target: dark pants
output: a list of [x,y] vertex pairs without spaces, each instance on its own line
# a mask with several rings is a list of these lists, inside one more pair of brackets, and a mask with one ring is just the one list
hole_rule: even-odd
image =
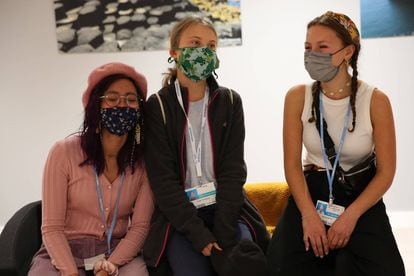
[[[205,257],[201,252],[197,252],[193,247],[191,242],[183,235],[176,231],[171,236],[166,249],[166,254],[169,264],[172,269],[174,276],[209,276],[216,275],[212,267],[209,257]],[[214,208],[203,208],[199,210],[199,215],[205,222],[207,227],[212,228],[212,224],[214,217]],[[252,240],[252,236],[247,226],[243,222],[239,221],[238,226],[238,239],[245,239]]]
[[[311,249],[306,252],[303,240],[303,235],[301,215],[292,197],[290,197],[287,207],[278,225],[270,243],[267,254],[269,267],[272,276],[313,276],[372,276],[401,276],[405,275],[404,265],[395,241],[383,201],[381,200],[360,217],[346,247],[341,249],[330,251],[329,255],[321,259],[315,256]],[[315,204],[318,199],[327,201],[328,195],[328,185],[326,181],[326,172],[313,172],[306,176],[308,187]],[[350,203],[335,182],[334,185],[334,197],[339,201],[336,203],[347,207]]]

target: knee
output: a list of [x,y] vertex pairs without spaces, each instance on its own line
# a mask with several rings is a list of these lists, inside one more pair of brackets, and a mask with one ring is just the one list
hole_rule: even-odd
[[44,275],[58,275],[60,274],[58,270],[52,265],[51,260],[47,254],[45,255],[39,255],[34,257],[29,271],[28,274],[29,276]]
[[337,274],[339,273],[343,273],[345,274],[338,274],[340,275],[353,275],[353,272],[355,272],[355,268],[356,264],[355,259],[351,251],[346,248],[339,249],[335,257],[335,271],[337,271]]
[[119,273],[120,275],[131,276],[148,276],[149,274],[145,263],[142,257],[137,257],[132,260],[119,268]]

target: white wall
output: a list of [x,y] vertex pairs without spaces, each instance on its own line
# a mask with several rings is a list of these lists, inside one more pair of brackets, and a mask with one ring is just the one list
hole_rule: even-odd
[[[85,87],[87,76],[93,68],[110,61],[120,61],[134,65],[146,75],[149,81],[149,92],[153,93],[159,89],[162,75],[167,67],[167,51],[126,53],[78,54],[59,54],[57,50],[54,23],[53,0],[0,0],[0,177],[0,225],[4,225],[17,209],[28,202],[40,199],[42,171],[47,152],[53,143],[78,129],[82,120],[81,94]],[[355,0],[300,0],[279,1],[269,0],[242,0],[242,17],[243,47],[220,48],[221,67],[218,71],[220,84],[234,88],[242,95],[244,102],[247,134],[246,143],[246,155],[249,182],[262,181],[284,180],[282,161],[282,116],[284,96],[288,88],[295,84],[311,81],[303,67],[303,46],[307,22],[328,9],[346,13],[360,26],[359,1]],[[360,78],[376,85],[388,93],[394,108],[398,142],[398,169],[394,184],[385,197],[389,211],[414,211],[414,204],[411,199],[414,189],[411,180],[410,166],[414,150],[412,142],[414,135],[414,110],[412,106],[414,101],[414,37],[364,40],[360,62]]]

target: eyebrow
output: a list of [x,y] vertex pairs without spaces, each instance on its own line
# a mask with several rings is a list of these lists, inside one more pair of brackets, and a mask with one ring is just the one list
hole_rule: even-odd
[[[202,40],[200,39],[203,39],[199,36],[196,35],[189,37],[190,39],[194,38]],[[212,40],[208,41],[210,42],[216,42],[216,40],[214,39]]]
[[[317,41],[316,44],[319,44],[328,43],[328,41],[322,40],[321,41]],[[307,41],[304,42],[305,46],[307,44],[313,44]]]
[[[119,94],[123,93],[115,90],[108,90],[104,92],[104,94],[107,93],[111,93]],[[132,94],[136,95],[138,94],[137,92],[129,91],[124,94],[126,95]]]

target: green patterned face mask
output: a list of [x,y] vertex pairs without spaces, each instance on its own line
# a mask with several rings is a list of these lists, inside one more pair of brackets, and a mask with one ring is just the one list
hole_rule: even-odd
[[216,52],[208,47],[188,47],[176,49],[181,51],[180,57],[177,62],[177,66],[179,70],[183,72],[185,76],[194,81],[198,81],[207,79],[213,72],[213,71],[219,67],[219,61],[217,57]]

